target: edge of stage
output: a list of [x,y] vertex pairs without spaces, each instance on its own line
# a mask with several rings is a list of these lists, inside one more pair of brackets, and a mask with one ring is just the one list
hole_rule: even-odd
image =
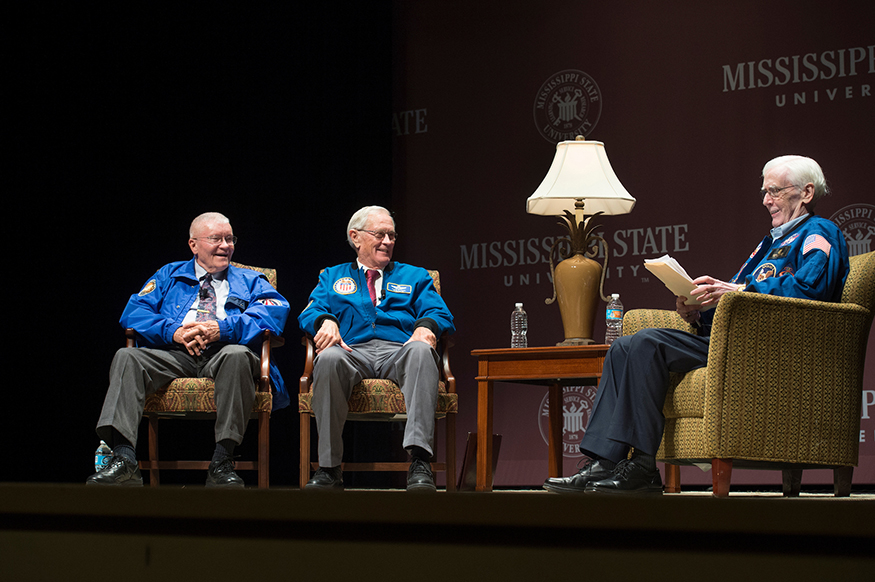
[[536,576],[582,575],[591,567],[613,578],[652,576],[654,569],[670,571],[673,579],[699,578],[730,579],[753,569],[803,579],[855,579],[875,573],[875,495],[839,499],[824,495],[805,495],[793,499],[772,495],[732,495],[724,500],[705,494],[664,495],[656,498],[579,495],[563,496],[534,491],[416,494],[399,491],[304,492],[294,489],[228,491],[191,487],[98,488],[79,485],[0,483],[0,569],[23,579],[58,577],[116,568],[128,581],[161,575],[174,580],[213,571],[226,575],[292,575],[296,578],[332,572],[358,580],[410,577],[420,580],[445,579],[527,579]]

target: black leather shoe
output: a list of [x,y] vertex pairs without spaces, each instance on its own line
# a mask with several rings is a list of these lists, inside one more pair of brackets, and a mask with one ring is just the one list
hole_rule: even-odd
[[327,468],[320,467],[306,484],[304,489],[322,489],[327,490],[336,489],[343,490],[344,486],[343,482],[342,471],[340,465],[335,467]]
[[586,487],[586,493],[631,494],[662,494],[663,487],[659,471],[649,472],[630,460],[624,460],[619,463],[610,477],[596,481],[590,481]]
[[418,492],[435,492],[436,488],[432,471],[430,465],[427,461],[414,457],[411,462],[408,470],[407,487],[407,491]]
[[98,472],[90,476],[86,481],[86,485],[122,486],[143,487],[143,480],[136,461],[131,461],[120,455],[113,455],[108,464]]
[[581,493],[585,491],[587,484],[591,481],[595,481],[611,477],[612,471],[605,468],[600,460],[589,460],[578,473],[568,477],[548,478],[544,483],[543,488],[551,492],[564,493]]
[[209,467],[205,487],[212,487],[239,488],[244,488],[244,481],[234,472],[235,465],[234,461],[229,458],[218,461],[212,461]]

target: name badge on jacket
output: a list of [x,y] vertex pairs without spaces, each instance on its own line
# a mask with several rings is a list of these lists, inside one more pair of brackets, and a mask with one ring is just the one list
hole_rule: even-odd
[[412,294],[412,286],[404,284],[388,283],[387,286],[387,291],[395,293]]
[[769,260],[772,260],[784,258],[789,254],[789,246],[782,246],[772,251],[768,257]]

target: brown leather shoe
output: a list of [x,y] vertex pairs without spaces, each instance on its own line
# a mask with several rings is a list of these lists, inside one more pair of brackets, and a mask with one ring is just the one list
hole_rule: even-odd
[[585,491],[587,484],[591,481],[596,481],[610,477],[613,471],[605,468],[601,461],[597,460],[589,460],[577,474],[568,477],[548,478],[544,483],[543,488],[551,492],[564,493],[581,493]]

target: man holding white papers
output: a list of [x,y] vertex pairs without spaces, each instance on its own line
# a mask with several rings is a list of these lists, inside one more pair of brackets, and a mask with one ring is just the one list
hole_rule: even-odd
[[[591,458],[578,473],[569,477],[547,479],[543,488],[557,492],[662,494],[662,485],[655,458],[664,430],[663,406],[669,383],[669,372],[684,373],[707,364],[710,324],[721,297],[731,290],[826,301],[839,301],[849,269],[848,252],[843,235],[835,224],[813,214],[815,204],[828,190],[821,168],[813,159],[797,156],[782,156],[767,163],[763,169],[763,185],[759,195],[771,218],[772,229],[728,283],[706,275],[695,279],[691,297],[677,297],[677,312],[699,330],[697,335],[673,329],[646,329],[614,341],[605,359],[602,376],[586,432],[579,448]],[[692,298],[697,305],[685,305]],[[630,447],[633,451],[631,459],[627,459]]]

